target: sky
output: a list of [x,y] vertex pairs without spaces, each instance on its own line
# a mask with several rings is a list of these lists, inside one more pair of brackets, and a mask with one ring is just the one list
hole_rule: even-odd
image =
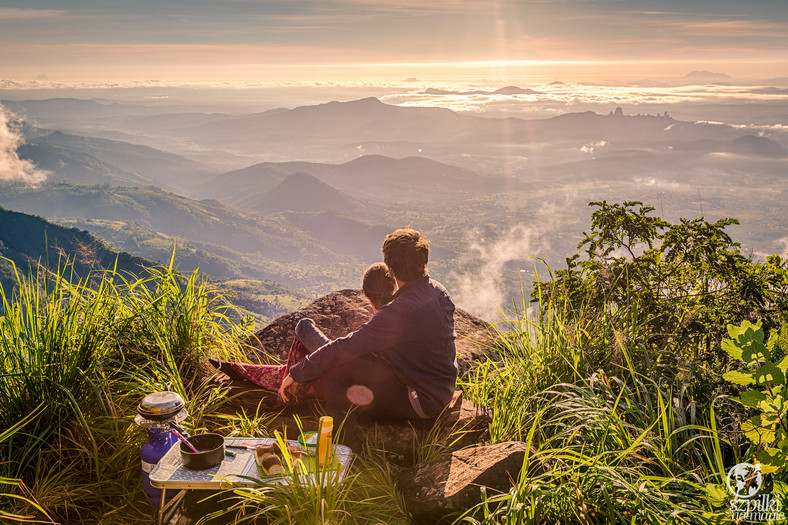
[[498,78],[524,82],[557,79],[576,81],[625,81],[639,78],[681,76],[698,69],[747,78],[788,77],[788,2],[784,0],[426,0],[0,0],[0,79],[21,81],[90,82],[170,81],[177,82],[390,81],[414,78],[434,80]]

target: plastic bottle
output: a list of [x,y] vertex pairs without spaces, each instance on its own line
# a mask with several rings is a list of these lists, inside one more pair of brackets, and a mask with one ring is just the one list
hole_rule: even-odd
[[318,464],[322,467],[332,464],[332,447],[333,425],[333,418],[330,416],[323,416],[319,418],[318,433]]

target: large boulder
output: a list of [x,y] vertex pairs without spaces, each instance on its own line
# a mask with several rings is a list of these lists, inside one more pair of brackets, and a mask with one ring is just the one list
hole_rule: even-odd
[[501,444],[474,447],[460,450],[406,470],[399,476],[398,487],[407,508],[416,523],[434,525],[448,519],[447,523],[452,522],[449,517],[470,509],[481,502],[481,488],[484,487],[489,497],[497,493],[506,493],[516,484],[527,450],[527,444],[520,442],[506,442]]
[[359,434],[366,446],[376,449],[368,451],[383,454],[389,462],[401,467],[409,467],[428,456],[432,457],[488,442],[489,438],[489,426],[492,421],[492,410],[464,399],[461,392],[457,391],[449,406],[438,418],[421,422],[416,425],[412,424],[375,422],[359,427]]
[[[322,331],[331,339],[344,336],[354,331],[357,327],[370,319],[372,315],[371,305],[360,290],[345,289],[333,292],[316,300],[303,308],[280,317],[257,332],[248,341],[248,353],[251,360],[258,361],[267,361],[272,357],[281,362],[285,362],[293,339],[295,326],[301,318],[311,318]],[[469,369],[472,362],[486,355],[492,355],[495,342],[489,324],[477,317],[457,307],[455,311],[455,330],[458,336],[456,342],[459,366],[461,375]]]

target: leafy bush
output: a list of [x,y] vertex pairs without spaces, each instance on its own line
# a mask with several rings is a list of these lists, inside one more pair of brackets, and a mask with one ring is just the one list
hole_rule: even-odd
[[788,345],[785,337],[788,326],[766,343],[760,323],[754,325],[745,320],[739,327],[729,325],[728,329],[731,339],[724,339],[721,346],[733,359],[744,362],[745,368],[728,372],[724,375],[725,379],[738,385],[755,387],[755,389],[743,391],[736,399],[740,403],[755,410],[755,414],[741,425],[742,432],[755,446],[755,455],[763,473],[775,473],[788,465],[788,385],[786,381],[786,370],[788,370]]
[[615,361],[621,353],[614,343],[625,346],[641,371],[668,384],[675,382],[691,384],[696,392],[710,398],[721,385],[717,371],[727,368],[729,358],[719,347],[727,324],[760,319],[766,332],[778,328],[788,319],[788,265],[779,255],[772,255],[762,262],[756,262],[742,254],[740,245],[731,239],[725,228],[738,223],[735,219],[721,219],[713,223],[701,218],[672,223],[651,215],[654,208],[636,201],[612,204],[603,201],[589,203],[597,208],[592,214],[591,229],[577,247],[585,251],[568,258],[566,269],[558,270],[549,282],[539,282],[534,294],[541,293],[552,304],[567,303],[570,323],[598,327],[590,334],[596,339],[594,360],[600,367]]

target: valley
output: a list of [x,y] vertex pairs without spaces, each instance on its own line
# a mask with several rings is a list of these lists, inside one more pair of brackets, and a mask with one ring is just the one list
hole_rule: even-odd
[[[520,278],[527,289],[535,264],[539,272],[562,267],[564,258],[574,253],[590,218],[588,202],[638,200],[655,207],[655,214],[674,221],[681,217],[736,218],[742,223],[730,232],[756,258],[786,250],[788,133],[777,127],[768,132],[723,123],[682,121],[663,113],[630,115],[618,108],[603,112],[586,111],[536,119],[469,115],[438,107],[401,107],[370,97],[246,113],[178,111],[178,107],[72,99],[0,101],[14,115],[23,141],[17,155],[49,173],[46,182],[34,187],[20,182],[2,182],[1,206],[92,233],[116,249],[157,261],[167,261],[174,250],[178,269],[187,273],[196,269],[233,286],[236,293],[278,301],[284,309],[335,289],[357,286],[363,268],[380,258],[379,247],[388,231],[410,224],[432,239],[431,274],[452,290],[459,305],[483,316],[495,317],[495,307],[521,301]],[[271,284],[255,292],[253,282],[279,283],[281,291]],[[261,321],[278,312],[268,307]],[[496,96],[533,96],[516,92]]]

